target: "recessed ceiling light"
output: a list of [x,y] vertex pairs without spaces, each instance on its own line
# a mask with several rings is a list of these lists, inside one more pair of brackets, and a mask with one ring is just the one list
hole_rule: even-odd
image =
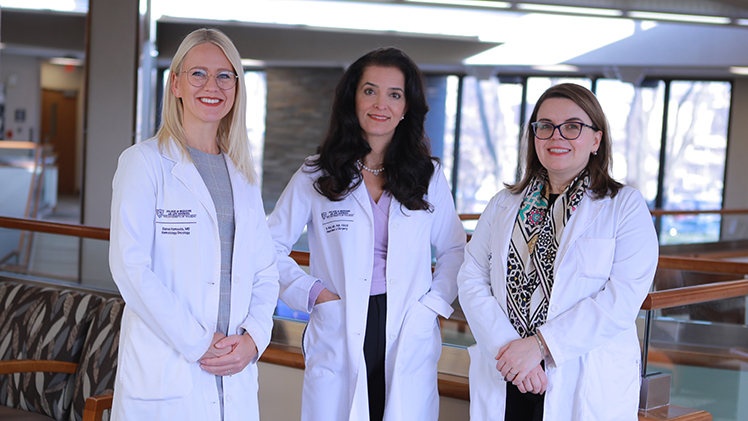
[[558,64],[560,65],[547,65],[531,66],[532,69],[540,71],[549,72],[578,72],[579,68],[576,66],[568,65],[564,65]]
[[730,67],[730,69],[729,69],[731,73],[739,75],[748,75],[748,67]]
[[558,13],[573,14],[598,16],[619,17],[623,15],[623,12],[619,10],[578,7],[563,6],[547,5],[535,4],[519,3],[517,6],[518,9],[538,12]]
[[57,65],[72,66],[82,66],[83,64],[83,60],[75,58],[63,57],[58,57],[54,58],[50,58],[49,63]]
[[437,4],[461,6],[469,6],[487,8],[503,9],[507,9],[511,7],[511,3],[507,2],[494,1],[474,0],[406,0],[407,2],[414,3],[422,3]]
[[247,59],[242,59],[241,62],[243,66],[248,67],[263,67],[265,66],[265,62],[261,60]]
[[628,12],[628,17],[633,19],[674,21],[679,22],[699,23],[722,24],[727,24],[731,23],[731,19],[724,17],[696,15],[689,15],[662,13],[636,11]]

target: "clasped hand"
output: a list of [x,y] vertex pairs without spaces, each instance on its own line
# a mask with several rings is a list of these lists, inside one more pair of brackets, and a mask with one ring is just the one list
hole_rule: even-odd
[[220,333],[215,332],[211,344],[200,360],[202,369],[212,374],[223,376],[236,374],[240,372],[254,359],[258,352],[255,342],[249,334],[226,336]]
[[501,348],[495,358],[497,362],[496,368],[508,382],[510,381],[523,393],[529,392],[537,394],[544,393],[548,385],[547,377],[541,365],[542,357],[538,346],[537,341],[534,337],[530,337],[513,341]]

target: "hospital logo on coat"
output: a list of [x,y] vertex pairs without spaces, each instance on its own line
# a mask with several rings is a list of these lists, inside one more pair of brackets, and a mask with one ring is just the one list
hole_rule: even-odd
[[175,219],[188,218],[192,219],[197,217],[197,214],[193,213],[191,209],[156,209],[156,216],[159,218],[170,218]]
[[354,213],[347,209],[334,209],[336,210],[323,211],[320,215],[323,221],[324,231],[329,234],[338,231],[348,231],[349,228],[349,224],[353,222]]

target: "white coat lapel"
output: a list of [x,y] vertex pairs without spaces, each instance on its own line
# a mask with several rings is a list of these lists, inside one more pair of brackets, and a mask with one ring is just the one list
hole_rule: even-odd
[[169,146],[169,154],[164,154],[165,158],[175,161],[175,164],[171,171],[172,175],[183,183],[188,190],[197,198],[208,212],[214,224],[217,224],[217,218],[215,206],[208,190],[202,178],[193,163],[182,158],[182,153],[176,145],[174,140],[170,139]]
[[363,180],[361,182],[351,194],[359,203],[359,204],[366,214],[373,228],[374,223],[373,212],[370,200],[370,196]]
[[605,205],[611,200],[609,196],[599,199],[593,199],[591,196],[592,192],[588,190],[578,208],[572,215],[564,229],[560,243],[560,249],[556,258],[556,267],[558,267],[558,263],[563,261],[565,255],[570,247],[586,230],[595,220],[601,212]]

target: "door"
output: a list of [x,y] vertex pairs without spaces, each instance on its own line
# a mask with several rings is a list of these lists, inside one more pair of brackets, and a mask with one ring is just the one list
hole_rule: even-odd
[[76,179],[77,158],[76,147],[77,91],[59,91],[42,89],[42,112],[41,139],[43,144],[52,144],[54,152],[57,156],[56,164],[58,168],[58,195],[78,195]]

